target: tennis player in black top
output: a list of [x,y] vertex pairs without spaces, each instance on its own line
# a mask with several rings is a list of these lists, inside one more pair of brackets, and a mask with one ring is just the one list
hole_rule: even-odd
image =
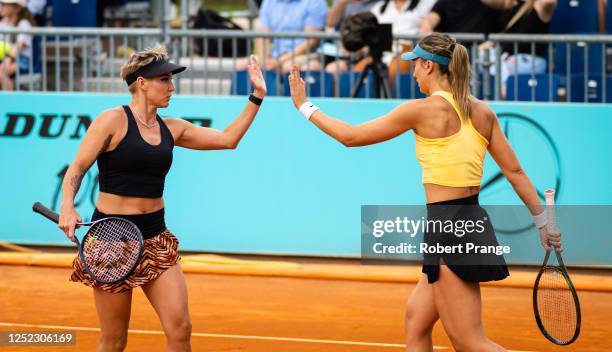
[[92,286],[101,329],[99,351],[122,351],[126,346],[133,288],[140,286],[160,318],[168,343],[168,351],[190,351],[191,324],[185,280],[178,261],[178,240],[165,226],[163,192],[165,177],[172,164],[172,153],[174,145],[192,149],[203,150],[236,148],[256,116],[266,92],[266,84],[256,59],[251,56],[248,71],[254,91],[241,114],[223,131],[196,126],[182,119],[158,117],[157,108],[167,108],[175,88],[171,78],[187,68],[170,62],[165,47],[158,44],[154,48],[133,54],[121,70],[121,75],[128,85],[132,97],[130,105],[105,110],[92,122],[63,181],[62,199],[59,227],[73,240],[75,224],[82,219],[74,207],[74,198],[78,191],[83,177],[94,161],[98,161],[100,192],[92,219],[97,219],[110,216],[119,216],[134,222],[140,229],[144,238],[144,251],[141,261],[134,272],[124,281],[114,284],[102,284],[93,280],[84,270],[79,257],[74,260],[74,271],[70,280]]

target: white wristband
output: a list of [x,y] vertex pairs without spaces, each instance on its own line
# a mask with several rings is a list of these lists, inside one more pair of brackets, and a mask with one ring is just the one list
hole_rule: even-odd
[[300,106],[299,111],[307,120],[311,120],[310,119],[312,115],[315,111],[319,110],[319,108],[313,104],[311,102],[307,101]]
[[540,229],[546,226],[547,224],[547,216],[546,211],[544,211],[538,215],[532,216],[533,218],[534,223],[536,227],[536,228]]

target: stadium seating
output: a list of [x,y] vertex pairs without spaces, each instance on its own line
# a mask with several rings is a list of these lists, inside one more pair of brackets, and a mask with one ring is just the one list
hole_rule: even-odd
[[[601,75],[591,75],[587,76],[578,74],[571,76],[570,102],[587,102],[591,103],[596,102],[603,102],[603,81]],[[606,103],[612,103],[612,76],[606,76]],[[587,83],[586,92],[586,101],[585,100],[585,77],[587,78],[586,85]]]
[[54,27],[99,27],[98,4],[98,0],[52,0],[53,12],[52,19]]
[[598,0],[558,0],[557,5],[550,24],[550,33],[598,33]]
[[[234,95],[245,95],[251,92],[247,90],[249,88],[250,82],[248,78],[248,72],[244,70],[240,71],[236,71],[233,78],[232,83],[230,90],[230,93]],[[277,95],[278,78],[278,74],[274,71],[264,71],[263,73],[267,88],[267,96],[273,96]]]
[[[309,97],[333,97],[333,75],[330,73],[318,71],[303,71],[301,75],[307,85],[307,92]],[[285,75],[284,80],[284,96],[290,96],[290,89],[288,79],[288,75]]]
[[[511,75],[507,81],[507,87],[506,100],[533,101],[557,101],[557,93],[559,86],[560,79],[559,75],[554,74],[550,78],[548,74],[540,74],[532,76],[531,74],[522,74],[517,76]],[[518,76],[517,86],[518,92],[515,91],[515,82]],[[552,86],[550,83],[552,77]],[[532,94],[534,95],[534,99],[532,99]],[[552,97],[550,94],[552,91]]]
[[410,99],[421,98],[425,97],[425,94],[421,93],[417,83],[413,77],[411,73],[402,73],[397,76],[392,92],[392,95],[397,98],[404,99]]
[[[586,72],[593,74],[601,74],[603,69],[603,44],[595,43],[587,45],[585,43],[569,44],[560,43],[555,45],[555,63],[554,70],[556,74],[567,75],[567,46],[570,45],[569,54],[570,52],[570,74],[583,74]],[[588,47],[588,66],[585,70],[585,53]]]
[[[356,85],[359,79],[361,72],[344,72],[339,74],[339,88],[338,97],[351,97],[353,87]],[[371,71],[366,78],[363,85],[357,95],[357,97],[362,98],[372,98],[374,95],[374,75]]]

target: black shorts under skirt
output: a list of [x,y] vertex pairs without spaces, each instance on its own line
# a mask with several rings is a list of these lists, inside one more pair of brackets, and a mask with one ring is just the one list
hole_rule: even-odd
[[[480,221],[482,231],[467,232],[460,236],[455,233],[437,228],[433,229],[429,228],[424,235],[424,242],[429,246],[454,246],[461,245],[465,249],[469,242],[477,246],[498,246],[494,230],[487,213],[478,203],[478,193],[474,196],[446,201],[427,204],[427,215],[428,221],[435,220],[445,222],[449,220],[456,224],[464,223],[469,220],[473,222]],[[428,283],[435,283],[439,277],[440,263],[446,264],[460,279],[469,282],[481,282],[501,280],[510,275],[503,255],[477,253],[467,253],[462,253],[424,254],[424,259],[422,271],[428,276]]]

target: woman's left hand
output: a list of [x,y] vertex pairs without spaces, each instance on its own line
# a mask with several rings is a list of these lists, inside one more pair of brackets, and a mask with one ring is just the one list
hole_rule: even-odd
[[266,95],[267,91],[266,83],[263,74],[255,56],[251,55],[249,59],[248,69],[249,75],[250,80],[254,88],[253,94],[258,98],[262,98]]
[[560,231],[550,232],[548,231],[546,226],[539,230],[541,243],[545,250],[549,250],[553,249],[560,253],[564,250],[561,240],[561,235]]
[[294,65],[291,72],[289,76],[290,91],[292,100],[297,109],[299,109],[303,103],[307,101],[306,94],[306,86],[305,81],[301,78],[299,68],[295,65]]

